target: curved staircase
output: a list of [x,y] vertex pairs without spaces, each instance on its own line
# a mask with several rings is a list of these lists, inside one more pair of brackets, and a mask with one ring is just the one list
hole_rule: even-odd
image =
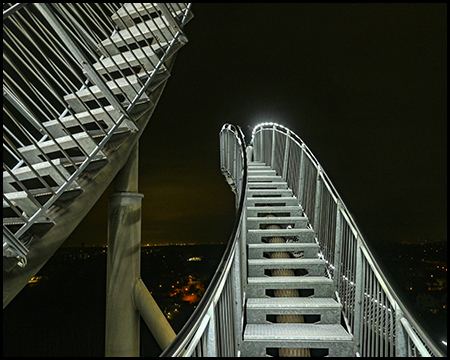
[[325,276],[326,265],[325,260],[319,258],[319,245],[315,240],[315,234],[298,200],[287,186],[287,182],[270,167],[261,162],[248,162],[248,178],[246,218],[248,258],[246,317],[247,321],[243,335],[242,356],[314,357],[318,356],[345,357],[353,356],[353,338],[341,324],[341,305],[334,299],[333,280]]
[[181,29],[192,17],[190,4],[182,3],[94,3],[88,4],[16,4],[4,9],[4,57],[3,208],[3,308],[7,305],[64,242],[93,206],[126,162],[146,127],[170,75],[176,52],[188,41]]

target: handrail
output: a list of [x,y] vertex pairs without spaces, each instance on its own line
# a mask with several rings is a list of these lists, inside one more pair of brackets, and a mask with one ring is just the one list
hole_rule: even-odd
[[254,129],[252,135],[253,152],[255,160],[261,161],[271,166],[284,178],[297,197],[310,221],[311,227],[315,230],[316,240],[319,244],[322,256],[326,262],[328,275],[334,280],[336,297],[343,306],[343,313],[348,329],[355,338],[355,354],[363,356],[407,356],[413,354],[421,356],[444,356],[443,352],[423,329],[408,309],[395,286],[382,269],[379,262],[365,240],[355,221],[326,173],[305,143],[294,133],[286,127],[272,122],[258,124]]
[[[4,172],[11,180],[5,184],[4,175],[3,200],[24,224],[14,231],[15,239],[21,239],[36,221],[46,218],[46,213],[65,191],[79,187],[77,180],[93,160],[105,159],[104,147],[119,130],[139,131],[132,112],[137,104],[152,103],[145,93],[148,88],[159,83],[156,79],[165,70],[164,65],[176,48],[186,43],[187,39],[181,30],[188,19],[191,4],[177,3],[130,4],[120,3],[106,3],[46,4],[30,3],[26,4],[4,4],[3,19],[4,46],[3,51],[4,73],[3,81],[4,111],[3,136],[4,160],[3,164]],[[51,196],[42,204],[37,201],[25,183],[14,174],[26,166],[35,176],[39,190]],[[9,236],[4,236],[4,256],[18,258],[21,266],[26,265],[26,259],[8,241]],[[21,208],[8,194],[22,190],[30,200],[30,206],[26,209]],[[137,14],[142,22],[131,32],[118,12],[131,19],[130,10]],[[126,67],[118,65],[119,53],[126,51],[140,52],[146,56],[125,59]],[[77,159],[56,139],[62,137],[76,146]],[[37,152],[33,161],[20,150],[26,146],[34,147]],[[135,39],[138,47],[135,51],[124,40],[124,35]],[[49,169],[45,175],[37,170],[37,163],[46,162]],[[85,118],[93,119],[96,129],[87,131]],[[55,150],[51,156],[42,148],[50,143]],[[84,90],[92,100],[82,100],[77,92]],[[111,36],[119,37],[125,45],[120,46],[110,40]],[[74,171],[69,173],[60,163],[70,164]],[[157,18],[150,16],[154,10],[164,14]],[[96,117],[100,112],[104,113],[100,121]],[[143,35],[147,30],[153,37]],[[96,86],[102,95],[93,91]],[[43,125],[53,123],[52,128]],[[54,157],[57,152],[59,161]]]
[[[236,356],[238,351],[238,344],[242,335],[242,315],[239,311],[244,302],[240,290],[240,282],[231,284],[240,278],[239,245],[241,241],[242,224],[245,219],[244,214],[247,185],[247,159],[245,147],[244,136],[241,129],[229,124],[225,124],[220,132],[221,152],[221,170],[230,172],[225,177],[229,176],[234,180],[236,187],[231,186],[237,192],[237,211],[233,229],[225,250],[218,267],[200,302],[194,312],[173,341],[162,353],[160,357],[183,356],[189,356],[194,352],[209,356]],[[225,347],[220,346],[216,328],[220,328],[221,334],[220,342],[226,342]],[[233,318],[232,322],[227,322],[225,318]],[[230,301],[235,295],[234,301]]]

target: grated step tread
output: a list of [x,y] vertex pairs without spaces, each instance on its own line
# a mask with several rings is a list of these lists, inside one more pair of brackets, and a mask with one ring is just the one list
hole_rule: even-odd
[[316,298],[293,297],[289,298],[249,298],[247,301],[247,309],[258,309],[299,308],[341,308],[341,305],[332,298]]
[[315,264],[321,265],[325,263],[324,260],[318,258],[316,259],[294,258],[273,258],[269,259],[263,258],[265,259],[248,259],[248,266],[271,266],[269,267],[280,265],[299,265],[297,266],[306,265],[317,265]]
[[248,285],[281,285],[279,284],[287,285],[298,284],[300,283],[306,285],[324,285],[322,284],[328,285],[332,285],[333,281],[323,276],[305,276],[301,277],[293,276],[277,276],[273,277],[258,277],[248,278]]
[[255,244],[248,244],[248,255],[249,259],[262,259],[264,253],[277,252],[287,252],[302,253],[303,258],[310,258],[314,259],[318,257],[319,244],[314,243],[257,243]]
[[344,328],[340,325],[334,324],[277,324],[247,324],[244,333],[244,340],[261,340],[300,341],[302,340],[307,341],[347,341],[351,342],[352,338],[350,334],[346,332]]

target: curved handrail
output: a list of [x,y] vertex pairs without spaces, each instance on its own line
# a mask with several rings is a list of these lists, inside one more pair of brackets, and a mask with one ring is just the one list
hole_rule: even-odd
[[[207,343],[205,347],[200,340],[206,332],[215,332],[214,322],[215,314],[215,308],[224,290],[226,281],[230,278],[230,270],[236,260],[236,250],[240,239],[241,225],[244,220],[244,210],[247,186],[247,159],[245,147],[244,136],[240,128],[233,126],[235,125],[225,124],[220,132],[221,144],[221,167],[223,171],[225,166],[237,184],[241,184],[237,186],[238,202],[237,213],[232,232],[218,267],[199,304],[189,319],[178,334],[172,343],[162,352],[161,357],[172,356],[188,356],[199,345],[202,349],[197,349],[200,353],[215,354],[217,344]],[[239,174],[233,173],[233,169],[228,169],[227,162],[224,157],[225,148],[224,139],[227,135],[227,141],[231,139],[239,146],[240,152],[240,156],[243,160],[241,165],[242,175],[241,182],[235,177]],[[231,355],[236,356],[234,348]],[[237,158],[231,157],[232,161]],[[229,304],[234,307],[236,304]],[[229,311],[229,316],[233,312]]]
[[[373,251],[365,240],[356,223],[330,179],[303,140],[286,127],[272,122],[265,122],[254,127],[252,135],[253,152],[256,160],[264,161],[285,178],[302,205],[312,224],[317,236],[316,240],[323,251],[322,255],[327,263],[330,276],[335,280],[336,296],[342,304],[347,325],[355,337],[356,353],[369,353],[364,347],[364,329],[363,318],[366,305],[378,308],[382,307],[390,318],[391,325],[372,322],[372,326],[381,327],[385,326],[384,331],[392,336],[390,345],[392,353],[394,341],[397,345],[396,354],[406,355],[418,351],[421,356],[445,356],[409,310],[402,299],[399,291],[383,270]],[[295,178],[288,176],[290,157],[299,156],[290,149],[292,143],[301,149],[301,163]],[[334,202],[335,222],[320,219],[322,208],[328,204],[324,202],[327,195]],[[317,226],[323,221],[334,230],[331,237],[326,238]],[[367,280],[362,276],[366,276],[376,283],[376,294],[361,285]],[[309,180],[316,182],[313,186],[305,184],[308,177],[306,158],[315,169],[314,176],[309,175]],[[283,142],[282,147],[274,146],[277,138]],[[350,234],[343,240],[343,226]],[[307,187],[312,194],[306,196],[303,192]],[[352,253],[347,259],[341,253]],[[364,275],[363,270],[374,274]],[[346,261],[356,260],[356,263],[346,263]],[[267,132],[265,144],[263,133]],[[354,275],[350,280],[349,275]],[[354,244],[349,243],[353,240]]]

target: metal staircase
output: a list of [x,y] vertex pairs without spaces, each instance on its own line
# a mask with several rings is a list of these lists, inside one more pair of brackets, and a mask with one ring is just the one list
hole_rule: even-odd
[[[414,318],[384,274],[335,188],[312,153],[299,137],[283,126],[265,122],[255,127],[251,145],[247,149],[240,128],[226,123],[220,133],[220,156],[221,170],[236,197],[236,222],[218,268],[195,312],[176,336],[140,277],[140,202],[142,197],[137,188],[138,142],[150,119],[169,77],[176,53],[187,41],[182,28],[193,17],[188,3],[47,3],[5,4],[3,8],[3,276],[3,307],[7,305],[49,259],[81,221],[115,178],[114,192],[110,199],[110,229],[116,230],[109,239],[107,285],[106,356],[137,356],[139,352],[139,315],[143,317],[163,351],[162,356],[388,356],[442,356],[442,352]],[[253,152],[255,161],[247,161],[247,152]]]
[[4,4],[3,21],[4,38],[3,57],[4,69],[3,92],[4,96],[3,149],[3,307],[7,305],[45,263],[65,240],[87,213],[124,165],[138,141],[150,118],[166,84],[177,50],[188,41],[181,29],[193,17],[188,3],[107,3],[55,4]]
[[243,336],[242,356],[294,356],[298,357],[321,356],[353,356],[353,338],[340,323],[341,306],[333,297],[333,281],[325,276],[325,261],[318,257],[319,246],[315,241],[314,231],[308,225],[308,220],[292,191],[284,180],[273,169],[260,162],[252,162],[248,164],[247,217],[248,274],[246,312],[247,321]]
[[408,310],[398,293],[388,281],[330,180],[306,144],[286,127],[275,123],[261,123],[255,127],[250,144],[246,147],[243,134],[238,126],[225,123],[220,132],[220,169],[236,198],[236,222],[221,261],[200,303],[185,325],[160,356],[206,356],[210,357],[239,356],[320,357],[325,356],[388,357],[445,356],[441,350]]

